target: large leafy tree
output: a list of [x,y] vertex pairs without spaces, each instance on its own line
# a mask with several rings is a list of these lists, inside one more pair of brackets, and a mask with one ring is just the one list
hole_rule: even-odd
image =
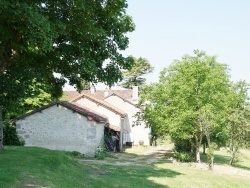
[[250,107],[248,101],[248,85],[245,81],[241,81],[234,84],[232,85],[231,89],[231,93],[229,99],[228,98],[229,103],[227,123],[226,131],[228,135],[231,155],[229,164],[232,165],[235,159],[236,154],[240,148],[249,147],[250,147]]
[[132,88],[132,86],[140,86],[146,83],[146,78],[143,77],[145,74],[152,73],[154,69],[154,67],[152,67],[147,59],[141,57],[137,59],[138,58],[133,57],[135,63],[130,70],[124,71],[123,74],[123,80],[120,84],[122,87],[127,88]]
[[180,60],[176,60],[169,68],[165,69],[161,72],[159,83],[154,84],[145,88],[141,93],[142,97],[141,103],[148,101],[145,110],[142,115],[142,118],[145,119],[149,126],[152,126],[152,129],[156,129],[159,134],[166,135],[170,135],[174,141],[185,140],[190,142],[196,155],[196,161],[200,161],[199,149],[201,145],[204,134],[206,137],[210,146],[210,136],[214,129],[222,125],[226,117],[224,113],[227,106],[227,101],[226,101],[229,88],[229,76],[227,72],[227,66],[217,62],[215,56],[207,56],[204,52],[196,51],[194,56],[186,55]]
[[[11,145],[15,144],[19,145],[20,143],[16,134],[15,129],[12,123],[11,119],[21,115],[29,111],[47,104],[59,97],[54,95],[59,93],[58,92],[54,93],[52,85],[47,85],[43,80],[38,77],[30,81],[21,84],[20,79],[17,79],[13,74],[11,78],[5,74],[5,76],[1,76],[0,85],[0,91],[6,87],[10,88],[11,92],[5,94],[4,98],[5,100],[0,103],[4,104],[3,113],[4,124],[3,129],[3,143],[7,145]],[[11,79],[14,79],[14,83],[11,83]],[[9,87],[10,82],[13,87]],[[25,83],[25,89],[23,88]]]
[[[1,102],[0,106],[5,108],[10,99],[6,96],[10,94],[12,85],[19,89],[18,96],[25,92],[26,86],[36,77],[41,78],[45,84],[54,86],[53,92],[61,93],[63,83],[68,79],[70,84],[81,90],[83,85],[83,81],[90,82],[96,82],[100,81],[110,85],[122,79],[122,74],[120,70],[130,68],[134,61],[131,57],[124,57],[120,52],[127,48],[129,42],[126,33],[134,30],[134,25],[130,16],[126,14],[127,5],[126,0],[64,0],[60,1],[44,0],[26,0],[22,1],[10,0],[0,0],[0,6],[0,80],[2,76],[13,75],[18,72],[16,82],[12,78],[9,85],[0,91]],[[55,78],[53,73],[60,73],[61,78]],[[0,145],[2,140],[0,137]]]
[[[22,72],[18,69],[14,71],[12,66],[11,68],[7,70],[4,74],[0,76],[1,77],[0,82],[0,95],[3,97],[0,97],[0,103],[5,108],[1,109],[3,111],[4,127],[4,135],[1,134],[2,141],[3,141],[7,144],[13,143],[15,139],[12,138],[13,134],[9,132],[11,130],[15,131],[11,125],[9,120],[29,111],[39,107],[48,103],[58,98],[61,94],[60,90],[63,83],[59,84],[61,82],[53,82],[53,78],[43,78],[38,75],[33,75],[32,72]],[[51,80],[48,84],[47,80]],[[2,136],[6,137],[3,140]]]
[[[132,58],[126,58],[121,55],[120,50],[126,49],[128,45],[128,38],[125,34],[134,30],[134,25],[131,19],[125,12],[127,5],[126,0],[75,0],[71,1],[33,0],[18,1],[10,0],[2,0],[0,3],[0,21],[1,25],[0,32],[0,75],[4,73],[9,67],[22,63],[22,70],[40,67],[40,72],[47,75],[56,72],[62,74],[62,79],[68,78],[71,84],[76,84],[77,88],[81,86],[81,79],[88,81],[101,81],[110,84],[117,81],[121,78],[120,68],[127,68],[131,66]],[[107,62],[104,66],[104,61]]]

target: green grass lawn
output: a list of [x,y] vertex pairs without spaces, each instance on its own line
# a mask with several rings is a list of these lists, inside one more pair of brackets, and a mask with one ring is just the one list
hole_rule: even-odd
[[240,153],[238,158],[238,162],[237,162],[233,165],[236,167],[245,169],[250,171],[250,150],[240,150]]
[[[239,151],[236,156],[237,156],[236,159],[235,163],[232,165],[235,167],[241,168],[243,169],[250,170],[250,151],[245,149],[243,151],[243,149]],[[229,151],[224,149],[224,150],[215,151],[214,156],[214,163],[217,164],[229,164],[230,158],[230,153]],[[207,156],[203,154],[201,154],[201,160],[203,161],[207,161]]]
[[[101,164],[80,163],[66,152],[49,150],[40,148],[28,147],[5,147],[5,151],[0,154],[0,187],[6,188],[19,187],[29,187],[74,188],[87,187],[103,188],[110,187],[108,188],[119,187],[123,188],[169,187],[207,187],[217,188],[226,187],[238,187],[242,188],[250,186],[250,178],[248,177],[233,175],[223,175],[212,171],[195,169],[185,166],[172,164],[168,160],[159,162],[152,164],[143,164],[143,161],[139,161],[140,164],[136,165],[127,165]],[[131,160],[140,154],[125,154],[131,156]],[[247,170],[250,166],[244,166],[247,162],[242,164]],[[113,162],[120,159],[112,158]],[[223,156],[221,152],[218,157]]]

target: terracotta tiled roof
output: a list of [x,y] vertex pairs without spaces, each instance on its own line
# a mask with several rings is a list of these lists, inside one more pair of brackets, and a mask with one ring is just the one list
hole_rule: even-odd
[[58,101],[50,104],[37,109],[33,111],[18,117],[15,119],[13,120],[15,121],[19,120],[36,113],[55,105],[60,105],[72,110],[80,114],[85,116],[89,116],[93,118],[95,121],[100,122],[105,122],[107,121],[107,117],[103,115],[93,111],[92,110],[74,103],[59,101]]
[[80,92],[74,91],[64,91],[63,94],[63,99],[71,100],[82,94],[85,94],[93,97],[100,100],[104,100],[105,96],[105,92],[108,92],[108,95],[114,94],[118,95],[124,99],[128,99],[127,100],[132,98],[132,90],[130,89],[127,89],[123,90],[97,90],[93,93],[90,92],[90,90],[84,90],[79,93]]
[[[112,125],[108,123],[106,123],[105,126],[111,129],[116,131],[120,131],[120,127],[118,126]],[[102,114],[96,112],[88,108],[87,108],[89,111],[96,114],[97,115],[98,115],[107,119],[108,119],[108,117]],[[77,106],[81,108],[85,108],[87,107],[83,107],[85,106],[79,104],[75,102],[70,102],[72,103],[68,103],[76,106]],[[93,117],[92,115],[91,117]]]
[[77,91],[64,91],[63,93],[62,100],[64,100],[68,101],[76,97],[82,93],[80,91],[80,93]]
[[96,99],[96,98],[87,94],[83,93],[82,94],[71,100],[70,102],[75,102],[79,99],[82,98],[86,98],[106,108],[122,116],[123,117],[127,116],[126,115],[126,112],[125,112],[114,106],[105,101]]
[[120,127],[113,125],[112,125],[108,123],[106,123],[105,126],[115,131],[120,131],[122,129]]
[[132,105],[137,108],[141,109],[141,108],[137,106],[137,105],[126,99],[125,99],[121,96],[115,93],[113,93],[104,98],[104,100],[112,96],[116,96],[120,98],[126,102]]

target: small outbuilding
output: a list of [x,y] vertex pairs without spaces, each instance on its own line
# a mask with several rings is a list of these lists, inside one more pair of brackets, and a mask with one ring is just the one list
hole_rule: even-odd
[[84,106],[77,104],[73,104],[69,102],[64,102],[58,101],[42,107],[31,112],[21,116],[15,119],[16,128],[18,136],[25,141],[25,146],[33,146],[42,147],[54,150],[77,151],[86,155],[93,157],[97,149],[100,145],[104,138],[104,128],[107,122],[107,117],[92,110]]

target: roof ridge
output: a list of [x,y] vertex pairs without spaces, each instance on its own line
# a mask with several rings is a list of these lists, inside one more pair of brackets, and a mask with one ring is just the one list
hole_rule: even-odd
[[71,104],[76,106],[80,108],[83,108],[89,111],[90,112],[100,116],[107,119],[109,118],[105,115],[91,109],[85,106],[75,102],[68,102]]
[[82,94],[78,96],[71,100],[70,101],[70,102],[74,102],[78,99],[83,98],[81,97],[85,97],[107,108],[119,114],[123,117],[126,116],[127,113],[120,109],[107,102],[106,101],[97,99],[94,97],[84,93],[82,93]]
[[79,107],[69,102],[63,101],[56,101],[46,105],[45,105],[32,111],[18,117],[12,120],[14,121],[14,122],[36,113],[46,109],[55,105],[60,105],[70,109],[73,111],[75,111],[80,114],[83,115],[87,116],[91,116],[95,121],[100,122],[105,122],[107,119],[108,118],[104,116],[93,111],[88,109],[89,108],[83,107]]
[[127,99],[123,98],[123,97],[116,93],[111,93],[111,94],[105,97],[104,100],[112,96],[113,95],[114,95],[120,98],[133,106],[139,109],[144,110],[142,108],[133,103]]

